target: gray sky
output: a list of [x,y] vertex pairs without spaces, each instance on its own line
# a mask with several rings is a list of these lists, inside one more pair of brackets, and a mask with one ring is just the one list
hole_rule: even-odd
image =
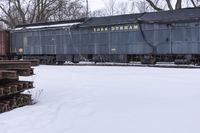
[[[90,10],[94,11],[95,10],[101,9],[101,8],[105,7],[105,3],[109,1],[107,0],[88,0],[89,2],[89,4]],[[130,1],[128,0],[117,0],[117,2]],[[172,0],[173,6],[175,6],[175,4],[176,0]],[[183,0],[183,3],[187,1],[185,0]],[[141,1],[139,0],[133,0],[136,1]]]
[[104,6],[104,0],[89,0],[89,6],[92,11],[103,8]]
[[[104,6],[105,8],[105,3],[109,0],[88,0],[89,2],[89,6],[92,11],[103,8]],[[129,1],[127,0],[116,0],[121,2],[122,1]]]

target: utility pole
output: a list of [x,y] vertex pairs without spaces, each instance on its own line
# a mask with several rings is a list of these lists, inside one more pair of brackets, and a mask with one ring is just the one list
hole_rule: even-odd
[[86,0],[86,17],[90,16],[89,15],[89,5],[88,0]]

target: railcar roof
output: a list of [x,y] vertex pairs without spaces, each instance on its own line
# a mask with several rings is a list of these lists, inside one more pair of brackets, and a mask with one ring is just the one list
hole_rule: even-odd
[[178,22],[182,22],[186,21],[187,22],[200,20],[200,9],[199,7],[197,8],[188,8],[176,10],[170,11],[165,11],[146,13],[141,17],[139,18],[141,21],[153,23],[169,23]]
[[186,22],[199,21],[200,19],[200,8],[184,8],[186,9],[182,9],[170,11],[164,11],[152,12],[136,14],[121,15],[117,16],[103,17],[91,18],[87,21],[84,23],[80,25],[83,27],[94,26],[111,25],[115,24],[115,25],[119,24],[134,23],[139,23],[137,22],[144,23],[171,23]]
[[60,25],[60,26],[73,24],[78,23],[84,22],[85,20],[85,18],[80,18],[82,19],[68,20],[60,21],[50,22],[40,23],[26,24],[16,26],[15,28],[31,27],[35,27],[39,26],[37,27],[41,26],[39,27],[44,26],[44,27],[47,26],[45,27],[51,26],[55,26],[56,27]]
[[100,17],[84,18],[75,20],[65,21],[56,22],[40,23],[24,25],[20,25],[15,28],[17,28],[36,27],[34,28],[41,27],[41,28],[48,27],[63,27],[65,23],[66,24],[70,25],[70,23],[77,23],[78,21],[80,27],[92,27],[99,26],[116,25],[120,24],[137,23],[139,22],[144,23],[169,23],[186,22],[199,21],[200,19],[200,7],[196,7],[198,8],[186,8],[177,10],[169,11],[150,12],[146,13],[131,14],[112,16]]
[[136,23],[138,18],[142,16],[144,14],[128,14],[126,15],[111,16],[101,17],[93,17],[88,19],[87,21],[80,25],[81,27],[94,26],[110,25],[117,24],[123,24],[132,23]]

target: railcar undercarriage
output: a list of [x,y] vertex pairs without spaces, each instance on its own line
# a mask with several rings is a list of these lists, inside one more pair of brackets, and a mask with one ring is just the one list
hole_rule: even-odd
[[174,62],[174,64],[181,65],[200,65],[200,55],[173,55],[169,54],[163,55],[154,55],[150,54],[140,55],[127,55],[123,54],[117,55],[119,54],[114,55],[98,54],[99,55],[90,54],[86,54],[82,55],[78,54],[71,54],[67,55],[23,55],[15,56],[15,58],[21,59],[19,58],[28,59],[38,59],[40,60],[40,64],[50,65],[54,65],[56,64],[61,65],[65,63],[66,62],[71,62],[77,64],[75,63],[83,62],[87,62],[102,63],[108,62],[113,63],[124,63],[139,62],[142,64],[148,64],[153,65],[157,63],[158,62],[167,62],[169,63]]

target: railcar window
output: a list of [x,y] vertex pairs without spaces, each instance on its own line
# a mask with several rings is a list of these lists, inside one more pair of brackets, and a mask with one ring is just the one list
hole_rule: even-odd
[[123,30],[125,28],[122,26],[120,26],[120,30]]
[[108,31],[108,28],[106,26],[105,31]]
[[98,31],[96,30],[98,29],[94,28],[94,32]]

